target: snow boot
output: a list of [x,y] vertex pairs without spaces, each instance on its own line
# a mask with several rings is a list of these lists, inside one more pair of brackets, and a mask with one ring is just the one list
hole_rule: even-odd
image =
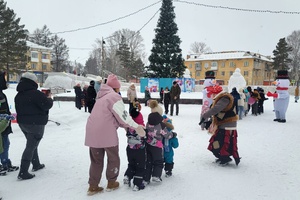
[[127,175],[125,175],[123,180],[123,184],[126,185],[128,185],[129,188],[131,185],[131,181]]
[[21,180],[26,180],[34,178],[36,176],[33,174],[31,174],[27,172],[23,173],[24,172],[20,172],[18,176],[18,179]]
[[134,185],[133,190],[133,191],[137,191],[142,190],[146,187],[145,186],[143,182],[140,186]]
[[109,192],[115,190],[119,188],[119,182],[117,181],[108,181],[108,182],[106,190],[107,191]]
[[225,157],[221,158],[221,160],[219,164],[224,166],[228,164],[228,163],[232,161],[233,160],[229,157]]
[[87,192],[88,197],[89,196],[95,195],[95,194],[103,192],[104,188],[103,187],[95,186],[91,186],[91,184]]
[[159,183],[163,181],[162,180],[160,177],[152,177],[152,181],[155,182]]
[[38,165],[40,166],[34,167],[32,169],[33,173],[34,172],[39,170],[45,168],[45,165],[43,164]]
[[165,174],[166,179],[167,178],[171,176],[172,176],[172,171],[170,170],[171,171],[166,171]]

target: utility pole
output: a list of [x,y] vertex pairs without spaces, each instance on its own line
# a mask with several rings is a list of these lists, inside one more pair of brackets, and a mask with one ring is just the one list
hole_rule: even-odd
[[100,76],[103,77],[104,76],[104,72],[105,58],[104,46],[105,42],[102,36],[101,47],[101,69]]

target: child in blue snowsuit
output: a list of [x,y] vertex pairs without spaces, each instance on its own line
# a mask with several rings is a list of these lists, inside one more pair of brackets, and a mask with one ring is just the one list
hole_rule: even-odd
[[[177,139],[177,135],[174,131],[173,133],[173,137],[170,139],[166,139],[165,137],[163,142],[164,146],[164,161],[165,165],[164,168],[165,172],[165,176],[168,177],[172,176],[172,172],[174,165],[173,159],[174,155],[174,153],[173,148],[177,148],[179,146],[178,137]],[[167,118],[167,116],[165,115],[163,115],[163,121],[172,124],[172,123],[171,119]],[[169,127],[168,130],[168,131],[172,131]]]

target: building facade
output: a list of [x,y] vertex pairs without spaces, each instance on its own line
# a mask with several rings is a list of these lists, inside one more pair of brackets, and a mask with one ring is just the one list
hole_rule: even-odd
[[[27,45],[29,49],[27,53],[27,62],[26,67],[24,71],[28,71],[32,72],[36,74],[38,78],[38,82],[41,84],[44,83],[44,82],[46,78],[44,74],[46,73],[44,72],[52,72],[51,57],[51,53],[52,49],[27,41]],[[11,74],[10,77],[10,81],[13,82],[18,82],[20,78],[21,74]]]
[[233,74],[236,68],[240,68],[242,76],[244,76],[247,85],[271,85],[272,80],[274,82],[275,72],[272,68],[273,61],[270,57],[264,56],[260,54],[247,51],[226,51],[224,52],[216,52],[200,54],[192,54],[188,55],[185,61],[185,65],[190,71],[191,77],[195,79],[196,83],[201,84],[204,80],[205,76],[205,72],[211,70],[215,71],[215,75],[216,79],[219,83],[223,85],[227,85],[231,75]]

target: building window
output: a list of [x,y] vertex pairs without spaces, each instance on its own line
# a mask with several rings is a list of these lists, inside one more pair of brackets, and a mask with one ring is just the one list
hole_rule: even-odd
[[47,69],[47,65],[43,64],[42,66],[42,70],[46,70]]
[[192,68],[192,64],[189,64],[189,68],[191,69]]
[[211,67],[218,67],[218,63],[216,62],[211,62]]
[[221,62],[221,67],[225,67],[225,62]]
[[42,53],[42,59],[48,59],[47,56],[49,54]]
[[235,63],[234,62],[230,62],[230,67],[235,67]]
[[225,71],[222,71],[221,74],[221,76],[225,76]]
[[200,76],[200,71],[196,71],[196,76]]
[[244,76],[248,76],[248,71],[244,71]]
[[195,64],[195,69],[201,71],[201,63],[197,62]]
[[38,53],[36,52],[31,52],[31,57],[34,58],[38,58]]
[[32,71],[34,69],[36,69],[36,65],[37,67],[36,63],[32,63],[31,66]]
[[233,71],[230,71],[230,76],[233,75]]
[[248,67],[249,66],[249,62],[247,61],[244,62],[244,67]]
[[209,66],[208,62],[207,64],[206,62],[204,66],[205,68],[206,70]]

